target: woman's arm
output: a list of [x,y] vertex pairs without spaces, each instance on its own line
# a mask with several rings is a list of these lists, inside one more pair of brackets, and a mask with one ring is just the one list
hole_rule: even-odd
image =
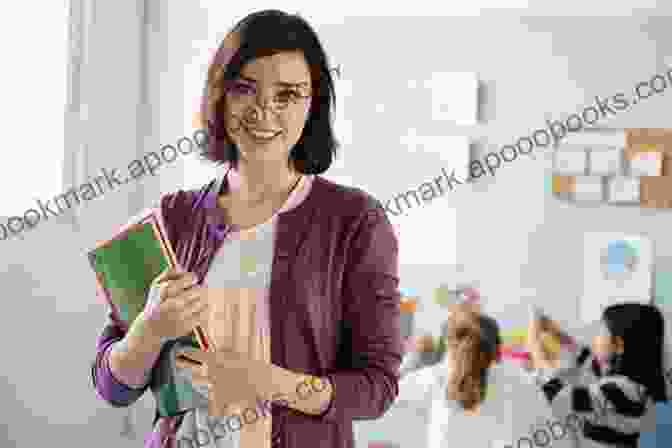
[[146,328],[145,322],[139,316],[124,337],[113,345],[109,352],[109,366],[112,373],[117,379],[132,388],[143,388],[149,382],[151,371],[160,354],[162,343],[160,339],[153,336]]
[[110,354],[115,345],[124,339],[124,332],[120,324],[113,317],[111,312],[106,325],[97,340],[97,347],[95,360],[92,366],[92,381],[96,392],[99,397],[115,407],[124,407],[129,406],[139,399],[147,388],[147,384],[140,388],[131,388],[124,381],[117,378],[110,367]]
[[394,401],[398,393],[398,374],[403,352],[400,328],[400,303],[398,267],[398,240],[381,204],[377,203],[363,217],[353,239],[344,277],[343,300],[343,325],[349,341],[349,368],[327,373],[328,378],[333,386],[333,394],[329,408],[321,417],[326,420],[331,421],[374,419],[382,416]]

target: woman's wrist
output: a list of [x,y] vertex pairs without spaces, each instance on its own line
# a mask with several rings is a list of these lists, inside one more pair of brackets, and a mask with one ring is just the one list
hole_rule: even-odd
[[160,338],[154,335],[140,318],[133,323],[124,337],[112,346],[109,353],[109,366],[116,378],[125,384],[131,387],[139,387],[144,386],[154,364],[158,358],[162,346]]

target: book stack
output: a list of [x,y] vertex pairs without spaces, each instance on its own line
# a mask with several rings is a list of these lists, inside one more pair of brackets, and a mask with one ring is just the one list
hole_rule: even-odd
[[[95,273],[99,288],[112,311],[113,317],[126,332],[144,308],[147,300],[148,292],[155,278],[164,271],[178,266],[175,254],[167,238],[159,210],[152,209],[141,214],[109,239],[98,243],[88,254],[90,265]],[[177,373],[176,360],[178,346],[189,346],[207,351],[211,348],[203,328],[197,327],[191,336],[179,339],[170,350],[162,353],[162,357],[169,356],[172,369],[161,369],[153,380],[159,382],[158,405],[159,413],[164,416],[173,415],[194,407],[197,401],[203,398],[192,388],[190,381]]]

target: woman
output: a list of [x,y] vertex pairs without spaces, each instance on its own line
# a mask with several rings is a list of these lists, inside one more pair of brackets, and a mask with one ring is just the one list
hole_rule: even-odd
[[[230,352],[201,353],[197,357],[205,367],[192,369],[194,383],[202,382],[218,401],[234,402],[282,396],[271,405],[271,416],[218,437],[222,415],[208,415],[208,405],[174,416],[158,416],[145,447],[184,446],[296,447],[315,446],[335,448],[354,447],[352,420],[379,418],[390,406],[398,393],[398,373],[402,349],[399,324],[398,243],[381,203],[359,189],[338,185],[318,176],[329,168],[336,146],[331,127],[331,105],[334,100],[334,88],[326,56],[314,31],[302,18],[273,10],[254,13],[239,22],[224,40],[209,68],[201,115],[210,137],[204,156],[222,167],[221,175],[197,191],[180,191],[162,197],[160,207],[167,233],[182,269],[165,273],[150,291],[149,305],[126,333],[110,313],[110,320],[99,339],[93,378],[99,396],[116,406],[131,406],[149,386],[154,393],[161,386],[160,373],[176,338],[185,336],[197,325],[208,326],[212,308],[250,296],[257,323],[249,344],[258,356],[240,356]],[[210,335],[230,328],[210,328]],[[296,385],[313,385],[310,393]]]
[[535,446],[534,441],[539,440],[539,446],[549,446],[552,439],[552,448],[568,446],[569,441],[560,437],[552,437],[545,426],[533,426],[538,422],[548,423],[549,411],[540,393],[521,375],[519,366],[499,362],[500,333],[496,321],[475,311],[473,307],[465,306],[454,308],[444,328],[445,352],[443,360],[438,364],[408,373],[400,382],[399,396],[394,405],[411,405],[416,408],[429,411],[427,433],[427,448],[437,448],[451,446],[465,446],[477,448],[514,448]]

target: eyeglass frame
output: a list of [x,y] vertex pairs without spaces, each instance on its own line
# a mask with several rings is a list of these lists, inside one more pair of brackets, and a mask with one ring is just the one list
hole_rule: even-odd
[[[304,101],[313,97],[312,92],[312,88],[308,88],[310,93],[306,94],[297,93],[294,98],[284,105],[280,106],[271,106],[267,105],[272,101],[277,104],[278,92],[271,101],[266,101],[267,104],[260,104],[258,98],[261,92],[257,91],[248,96],[233,91],[237,83],[245,87],[256,90],[256,87],[240,79],[235,79],[225,83],[224,92],[228,101],[232,104],[239,103],[234,107],[241,107],[246,112],[255,105],[259,106],[262,110],[267,109],[271,112],[278,114],[291,110],[289,106],[296,106],[301,105]],[[281,87],[285,92],[292,89],[296,91],[300,89],[300,84],[293,87]],[[258,97],[254,100],[241,100],[241,98],[251,98]]]

